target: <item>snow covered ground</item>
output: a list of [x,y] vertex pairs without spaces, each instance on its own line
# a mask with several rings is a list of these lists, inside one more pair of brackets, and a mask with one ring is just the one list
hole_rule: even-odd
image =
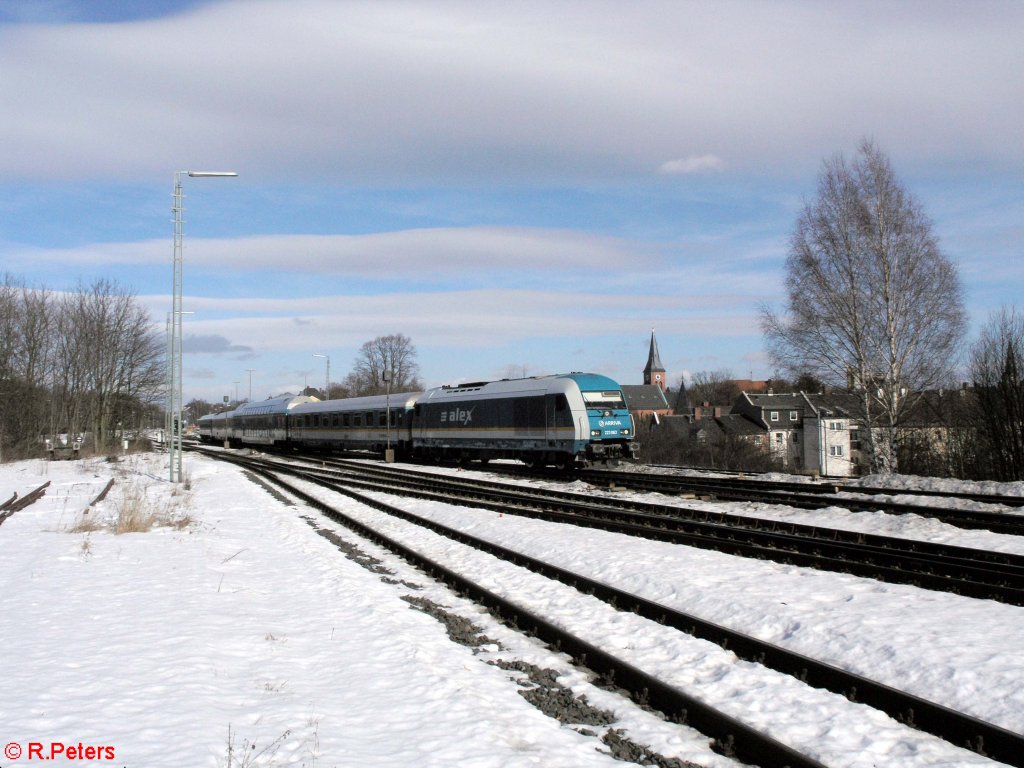
[[[119,461],[25,462],[0,466],[0,501],[51,482],[45,497],[0,525],[0,741],[5,747],[4,768],[37,764],[32,754],[65,759],[70,748],[110,747],[75,765],[224,766],[230,765],[299,766],[623,766],[609,754],[623,739],[663,756],[717,768],[735,764],[710,750],[705,737],[669,723],[593,685],[563,658],[506,628],[409,566],[305,508],[283,503],[230,466],[192,455],[186,456],[187,492],[166,483],[166,456],[137,454]],[[720,623],[851,669],[1019,732],[1024,731],[1024,652],[1024,609],[859,579],[431,502],[390,499],[394,504]],[[673,637],[524,572],[397,522],[387,521],[390,533],[429,549],[433,557],[476,572],[484,586],[519,596],[570,623],[586,618],[615,652],[659,659],[658,671],[745,718],[790,722],[779,737],[803,750],[822,744],[819,759],[836,766],[967,766],[995,764],[866,709],[747,664],[712,644]],[[1024,552],[1020,539],[881,515],[775,509],[773,513],[807,522],[842,521],[856,528]],[[546,715],[519,692],[537,691],[527,676],[530,669],[554,669],[560,683],[595,708],[567,725]],[[431,605],[470,619],[485,635],[475,647],[453,642],[444,623],[420,609]],[[145,532],[114,534],[112,523],[132,510],[156,515],[164,523]],[[117,480],[109,496],[86,515],[82,512],[112,476]],[[373,521],[381,515],[350,501],[345,511]],[[744,515],[768,511],[737,503],[727,506]]]

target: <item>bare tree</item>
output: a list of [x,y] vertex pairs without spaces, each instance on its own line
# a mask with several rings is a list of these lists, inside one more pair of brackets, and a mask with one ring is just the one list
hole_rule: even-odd
[[423,388],[419,379],[419,369],[416,350],[410,338],[401,334],[378,337],[363,344],[354,362],[352,371],[343,383],[343,388],[353,396],[384,394],[389,387],[392,392],[412,391]]
[[980,466],[988,470],[986,474],[993,479],[1004,481],[1024,480],[1024,316],[1015,308],[1004,308],[992,316],[971,351],[970,362],[977,405],[977,429],[979,441]]
[[43,437],[65,432],[72,434],[90,431],[101,450],[117,428],[134,429],[140,425],[165,382],[162,345],[145,312],[135,302],[133,295],[104,280],[70,294],[56,295],[43,288],[30,288],[6,274],[0,282],[0,450],[4,456],[29,456],[41,449]]
[[151,401],[160,392],[165,378],[163,344],[145,312],[135,301],[134,295],[112,282],[102,279],[65,297],[57,323],[57,385],[63,389],[59,427],[73,432],[91,430],[97,449],[105,449],[119,424],[123,429],[138,417],[137,404]]
[[740,388],[735,382],[732,372],[726,369],[711,371],[699,371],[693,374],[687,392],[691,404],[697,406],[707,403],[711,405],[731,405],[740,394]]
[[771,357],[778,366],[795,376],[806,372],[836,387],[848,383],[858,395],[863,439],[871,472],[896,472],[895,436],[902,417],[920,390],[948,384],[966,324],[962,290],[955,265],[940,251],[930,222],[915,199],[897,179],[886,156],[870,140],[864,140],[851,164],[839,155],[824,163],[815,200],[805,205],[792,236],[786,266],[787,312],[780,316],[768,307],[762,308],[762,325]]

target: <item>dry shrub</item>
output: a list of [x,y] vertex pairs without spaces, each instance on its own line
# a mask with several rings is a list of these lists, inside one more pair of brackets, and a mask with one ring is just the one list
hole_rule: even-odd
[[80,517],[77,523],[66,530],[71,533],[88,533],[101,530],[105,527],[100,520],[94,515],[90,515],[87,509]]
[[114,525],[114,534],[146,532],[152,529],[157,523],[158,513],[152,509],[152,505],[143,493],[139,493],[136,489],[130,489],[125,491],[120,501],[115,503],[117,514]]
[[111,516],[100,513],[99,508],[88,509],[83,512],[76,523],[67,530],[72,533],[86,533],[103,530],[108,530],[116,534],[147,532],[156,527],[167,527],[179,530],[186,528],[192,523],[191,517],[181,509],[189,499],[174,495],[162,503],[147,497],[145,488],[135,485],[120,485],[121,493],[111,501],[115,515]]

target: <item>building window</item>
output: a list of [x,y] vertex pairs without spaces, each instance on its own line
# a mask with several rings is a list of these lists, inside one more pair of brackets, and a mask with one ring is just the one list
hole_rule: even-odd
[[770,420],[776,423],[779,419],[779,413],[776,411],[771,411],[770,414]]
[[789,413],[789,417],[790,421],[797,421],[799,417],[799,412],[797,411],[790,411]]
[[777,445],[782,443],[784,438],[784,434],[782,432],[778,432],[775,436]]
[[844,454],[843,446],[837,446],[833,445],[835,446],[830,446],[830,456],[837,457],[842,457]]

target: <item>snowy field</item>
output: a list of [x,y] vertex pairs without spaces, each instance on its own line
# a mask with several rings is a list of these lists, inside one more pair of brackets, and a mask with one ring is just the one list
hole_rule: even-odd
[[[76,765],[159,766],[614,766],[613,745],[637,745],[668,758],[716,768],[735,764],[710,750],[705,736],[669,723],[591,684],[561,657],[495,622],[417,571],[309,510],[280,501],[233,467],[187,455],[188,491],[168,485],[165,455],[136,455],[117,461],[29,462],[0,465],[0,502],[51,481],[45,497],[0,525],[0,642],[0,743],[5,745],[4,767],[37,765],[39,755]],[[1024,731],[1024,609],[866,580],[436,503],[391,498],[396,505],[728,626],[859,672],[1018,732]],[[996,764],[837,697],[770,675],[709,643],[663,636],[633,616],[621,617],[534,576],[393,521],[381,521],[393,534],[470,573],[489,588],[520,597],[569,625],[584,620],[599,627],[609,650],[658,659],[656,672],[746,719],[789,722],[776,736],[804,751],[822,745],[818,759],[835,766],[991,766]],[[776,507],[772,513],[803,522],[841,521],[847,527],[1024,553],[1020,538],[952,529],[934,521],[830,510],[812,513]],[[547,669],[600,715],[562,724],[530,703],[528,669]],[[486,635],[474,646],[451,641],[445,624],[421,609],[426,604],[470,619]],[[115,521],[132,513],[154,516],[160,523],[146,532],[114,533]],[[370,522],[381,515],[352,502],[333,502]],[[116,481],[107,499],[83,513],[111,477]],[[729,504],[740,515],[768,512],[749,504]],[[68,759],[73,749],[88,759]]]

